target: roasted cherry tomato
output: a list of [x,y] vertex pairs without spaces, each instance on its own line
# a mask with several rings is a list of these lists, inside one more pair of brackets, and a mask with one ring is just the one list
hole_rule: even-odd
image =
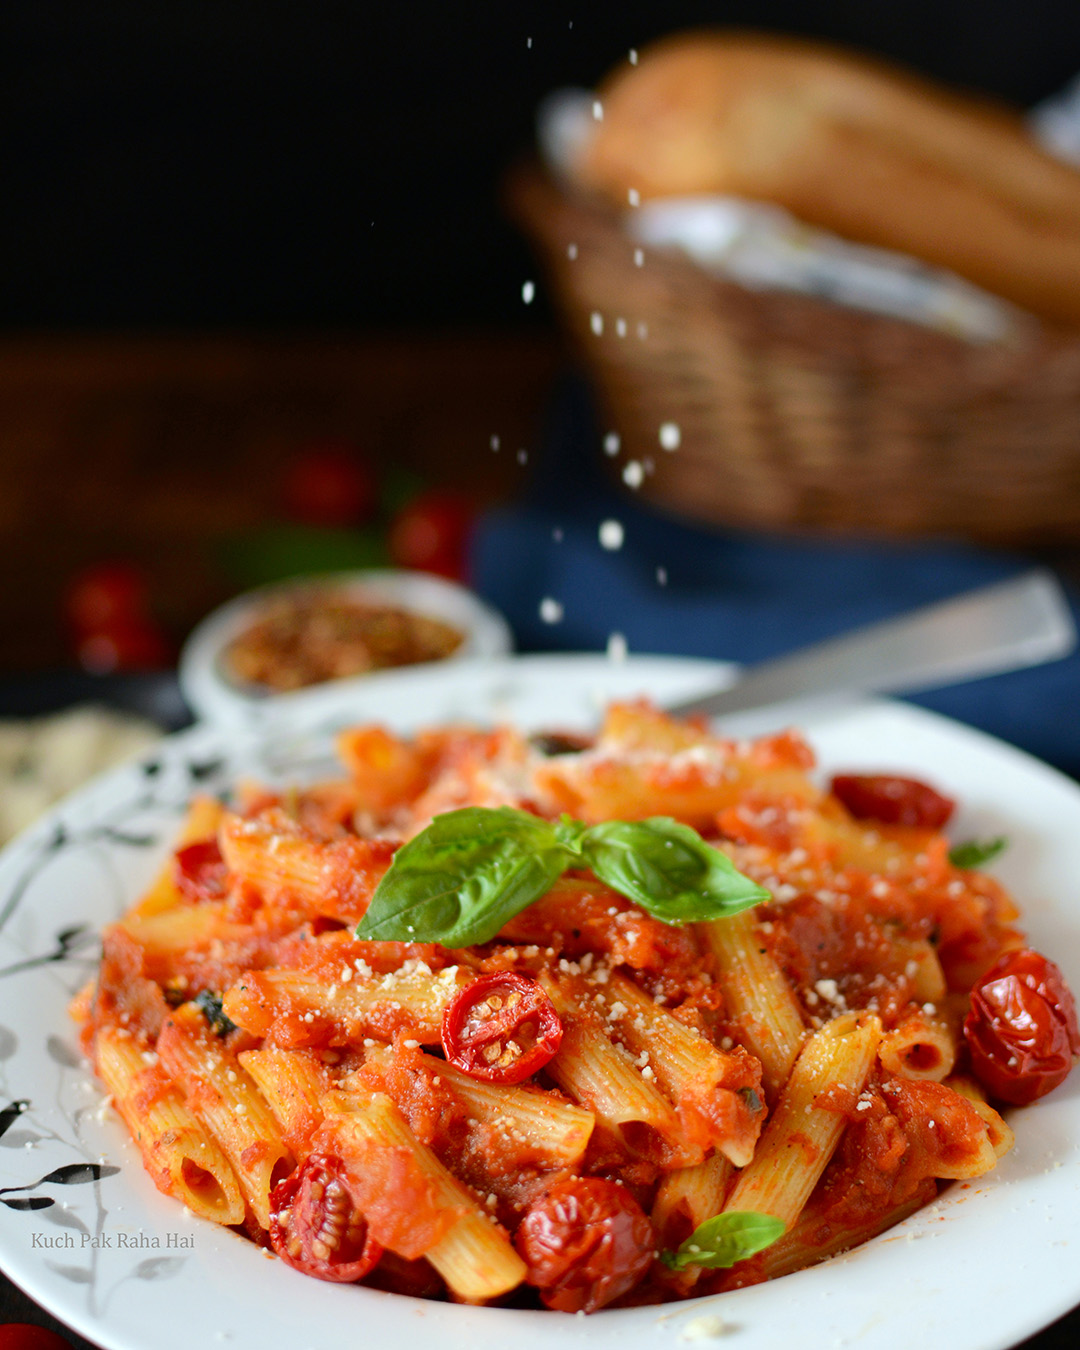
[[632,1195],[623,1185],[601,1177],[573,1178],[555,1185],[528,1210],[514,1235],[515,1246],[528,1268],[527,1281],[539,1288],[543,1302],[549,1307],[564,1312],[593,1312],[632,1289],[650,1265],[657,1244],[652,1225]]
[[955,809],[955,803],[922,781],[887,775],[837,775],[831,781],[831,791],[856,818],[877,820],[884,823],[938,830],[944,826]]
[[0,1326],[0,1350],[71,1350],[71,1342],[53,1330],[35,1324],[23,1323],[9,1323]]
[[188,899],[197,902],[220,900],[226,894],[228,870],[216,839],[211,838],[193,843],[177,850],[174,856],[173,875],[176,886]]
[[1080,1039],[1075,1002],[1058,966],[1037,952],[1028,949],[1007,953],[973,986],[971,1006],[963,1027],[974,1073],[995,1099],[1022,1106],[1051,1091],[1066,1078],[1080,1049]]
[[431,572],[459,581],[465,576],[467,541],[473,518],[473,509],[467,498],[451,491],[431,490],[418,495],[400,511],[392,523],[389,536],[389,547],[392,560],[398,566]]
[[563,1031],[561,1021],[549,997],[533,979],[509,972],[484,975],[460,992],[445,1010],[442,1025],[442,1044],[448,1060],[473,1078],[513,1085],[524,1081],[550,1061],[559,1048]]
[[367,1276],[382,1256],[382,1247],[370,1236],[366,1220],[355,1207],[344,1179],[344,1168],[340,1158],[326,1154],[310,1154],[296,1171],[275,1187],[271,1195],[270,1236],[275,1252],[289,1265],[303,1273],[330,1282],[353,1282]]
[[143,570],[131,562],[118,561],[95,564],[82,570],[74,577],[65,597],[65,615],[75,654],[83,668],[94,674],[105,674],[123,670],[154,669],[168,664],[171,656],[169,644],[148,609],[148,580]]
[[315,526],[338,527],[352,525],[369,519],[375,508],[377,495],[376,478],[370,466],[349,442],[336,440],[312,442],[297,454],[286,468],[283,487],[286,508],[291,518]]

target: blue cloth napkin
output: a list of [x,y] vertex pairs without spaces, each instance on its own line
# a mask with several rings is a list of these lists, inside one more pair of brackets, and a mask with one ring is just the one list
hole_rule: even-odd
[[[808,540],[703,528],[665,517],[612,486],[601,466],[600,437],[585,390],[571,383],[556,401],[527,497],[520,505],[491,512],[481,520],[472,550],[472,582],[480,594],[506,614],[522,651],[604,650],[612,633],[622,634],[631,652],[684,655],[752,662],[1017,574],[1032,565],[1030,557],[957,543]],[[912,701],[994,734],[1080,778],[1079,654],[1045,666],[988,678],[914,697]],[[600,539],[604,521],[619,521],[624,536],[620,548],[605,548]]]

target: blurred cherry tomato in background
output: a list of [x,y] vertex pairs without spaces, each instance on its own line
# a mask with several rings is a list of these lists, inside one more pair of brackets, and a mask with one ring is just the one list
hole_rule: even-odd
[[956,803],[921,781],[890,775],[837,775],[831,781],[831,791],[856,818],[877,820],[883,823],[937,830],[942,828],[952,815]]
[[134,563],[121,560],[111,560],[91,564],[75,574],[68,588],[65,599],[65,615],[72,629],[79,633],[95,632],[146,617],[149,589],[146,573]]
[[93,563],[77,572],[68,587],[64,600],[64,613],[73,648],[81,666],[92,674],[107,674],[119,671],[156,669],[169,664],[171,657],[170,645],[150,610],[149,600],[150,588],[147,573],[135,563],[123,559]]
[[80,664],[88,673],[103,675],[117,672],[160,669],[170,664],[171,652],[169,644],[157,626],[150,619],[120,624],[80,636],[76,642],[76,654]]
[[290,519],[316,526],[340,527],[364,522],[372,516],[376,507],[378,494],[376,477],[372,468],[356,448],[347,441],[330,439],[310,443],[297,453],[286,467],[283,485],[284,504]]
[[397,566],[431,572],[458,581],[465,580],[467,545],[474,517],[474,508],[467,497],[451,490],[433,489],[421,493],[402,508],[391,524],[389,542],[391,558]]
[[23,1323],[0,1324],[0,1350],[71,1350],[71,1342],[53,1330],[35,1324]]

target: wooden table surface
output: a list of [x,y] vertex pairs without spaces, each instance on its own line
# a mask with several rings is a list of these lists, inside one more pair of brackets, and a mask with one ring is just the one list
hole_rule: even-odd
[[[70,660],[59,618],[64,588],[76,569],[103,558],[129,557],[146,566],[159,614],[177,640],[231,589],[213,562],[215,544],[279,518],[281,472],[299,447],[315,439],[341,437],[353,443],[377,466],[412,470],[435,482],[461,487],[481,503],[512,493],[525,473],[516,451],[533,446],[548,395],[563,359],[557,338],[514,331],[375,335],[5,337],[0,340],[0,604],[0,672],[59,666]],[[499,435],[503,453],[491,454],[491,435]]]

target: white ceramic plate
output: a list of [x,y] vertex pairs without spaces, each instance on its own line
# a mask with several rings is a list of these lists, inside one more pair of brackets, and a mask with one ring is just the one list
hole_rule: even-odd
[[[213,612],[197,626],[183,647],[178,671],[182,693],[197,717],[216,722],[259,726],[278,717],[279,702],[304,698],[310,690],[274,695],[231,678],[223,659],[225,649],[263,613],[268,603],[306,591],[333,592],[342,598],[393,606],[439,619],[462,632],[464,641],[447,660],[454,662],[507,656],[513,649],[512,631],[501,614],[465,587],[433,574],[397,569],[379,569],[312,576],[274,584],[241,594]],[[346,685],[360,686],[396,675],[392,670],[335,682],[335,686]]]
[[[899,1350],[918,1345],[984,1350],[1008,1347],[1080,1302],[1080,1075],[1031,1108],[1013,1114],[1018,1144],[994,1173],[964,1190],[954,1185],[933,1205],[884,1237],[844,1257],[774,1283],[688,1304],[605,1312],[589,1318],[432,1304],[354,1287],[323,1284],[297,1275],[235,1235],[193,1219],[153,1188],[120,1124],[106,1110],[78,1055],[64,1004],[93,968],[92,932],[126,908],[153,875],[192,787],[217,789],[244,772],[285,779],[326,771],[326,729],[371,717],[404,730],[447,719],[512,717],[527,726],[587,726],[606,696],[649,693],[661,700],[688,697],[730,674],[706,663],[644,658],[616,666],[598,657],[551,657],[404,671],[364,693],[327,688],[297,706],[289,726],[262,736],[199,727],[165,742],[147,764],[111,773],[63,804],[0,859],[0,1111],[16,1099],[30,1102],[0,1140],[0,1261],[9,1275],[55,1314],[109,1350],[207,1350],[214,1346],[316,1350],[404,1347],[423,1337],[445,1350],[656,1350],[700,1333],[702,1316],[720,1315],[726,1328],[722,1343],[743,1350],[779,1350],[793,1345]],[[1080,788],[1044,766],[987,737],[908,706],[875,702],[808,718],[807,728],[826,768],[891,768],[928,778],[964,803],[953,832],[959,838],[1007,833],[1011,847],[994,869],[1019,896],[1033,943],[1055,958],[1080,989]],[[11,1201],[55,1201],[41,1210],[11,1208]],[[107,1170],[95,1181],[89,1163]]]

